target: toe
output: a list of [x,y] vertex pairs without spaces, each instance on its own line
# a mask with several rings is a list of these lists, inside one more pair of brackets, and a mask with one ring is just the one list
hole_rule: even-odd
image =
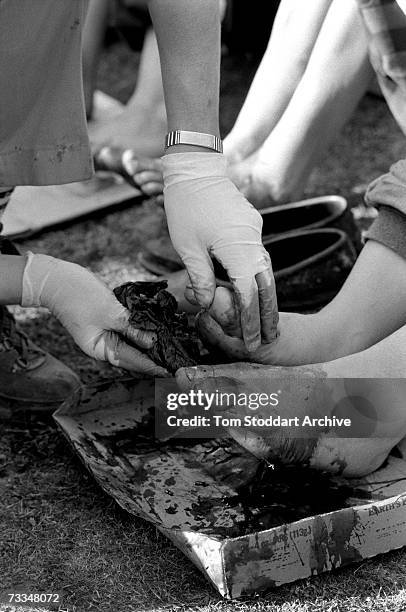
[[157,196],[162,194],[163,192],[163,187],[162,183],[154,182],[149,182],[139,186],[141,190],[145,195],[150,196]]

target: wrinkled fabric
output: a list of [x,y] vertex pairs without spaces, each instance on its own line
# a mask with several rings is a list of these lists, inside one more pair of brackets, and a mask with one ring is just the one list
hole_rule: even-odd
[[391,166],[390,171],[386,174],[373,181],[368,188],[365,199],[368,204],[378,208],[379,212],[379,216],[370,229],[367,235],[367,239],[373,239],[387,246],[402,256],[406,258],[406,160],[402,160]]
[[402,9],[395,0],[357,0],[368,36],[370,60],[375,71],[383,94],[396,120],[404,133],[406,133],[406,17]]
[[391,207],[406,216],[406,160],[401,160],[391,166],[389,172],[375,179],[368,187],[365,197],[366,203],[378,208],[381,206]]
[[381,206],[378,217],[369,230],[366,235],[366,239],[372,239],[386,246],[401,256],[406,260],[406,216],[391,208]]
[[88,0],[0,0],[0,186],[57,184],[88,179],[92,174],[92,166],[83,99],[81,64],[81,44],[82,28],[86,14]]
[[128,282],[114,289],[114,293],[119,302],[130,312],[129,322],[138,329],[156,333],[156,340],[147,353],[153,361],[174,374],[180,368],[195,365],[199,362],[200,354],[196,329],[189,325],[186,313],[177,313],[178,304],[173,295],[167,291],[167,281]]
[[[406,134],[406,16],[404,12],[405,3],[395,0],[357,0],[368,36],[370,58],[383,94],[393,115],[402,131]],[[365,199],[368,204],[378,208],[379,215],[367,234],[366,238],[378,241],[406,258],[406,160],[401,160],[390,168],[389,172],[372,182],[368,188]]]

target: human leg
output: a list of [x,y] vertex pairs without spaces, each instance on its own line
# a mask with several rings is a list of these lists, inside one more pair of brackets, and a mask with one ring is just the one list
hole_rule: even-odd
[[90,0],[83,33],[83,49],[82,54],[83,76],[84,89],[86,112],[87,117],[91,118],[93,103],[93,96],[95,88],[97,73],[97,69],[101,53],[111,4],[111,0]]
[[268,134],[264,143],[253,156],[231,170],[234,180],[246,196],[258,207],[300,198],[311,171],[325,153],[327,148],[350,117],[371,80],[373,72],[369,62],[367,39],[355,0],[334,0],[326,16],[302,77],[278,122]]
[[159,55],[156,38],[153,30],[149,29],[146,35],[140,61],[136,87],[133,94],[120,115],[113,119],[91,128],[90,135],[93,149],[98,149],[104,146],[111,146],[123,149],[131,149],[135,155],[150,157],[156,157],[162,154],[167,126]]
[[268,47],[262,60],[243,106],[232,130],[225,140],[225,152],[231,163],[239,162],[256,151],[279,121],[303,75],[324,19],[332,0],[314,0],[310,3],[304,3],[300,0],[282,0],[275,19]]

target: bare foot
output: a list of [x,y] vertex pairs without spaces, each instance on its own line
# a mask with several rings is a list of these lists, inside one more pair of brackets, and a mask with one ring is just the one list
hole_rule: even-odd
[[238,188],[253,205],[258,209],[260,209],[293,201],[299,200],[302,194],[301,190],[297,189],[295,191],[288,189],[286,185],[281,184],[277,177],[274,176],[275,172],[273,167],[261,161],[259,152],[258,151],[241,161],[236,163],[230,163],[229,168],[229,175],[231,179]]
[[228,172],[230,178],[234,183],[237,187],[237,188],[241,190],[245,187],[251,182],[252,170],[255,163],[257,157],[257,153],[253,153],[252,155],[246,157],[246,158],[235,161],[229,159]]
[[[226,417],[243,417],[247,414],[255,414],[256,418],[266,419],[279,417],[293,421],[276,426],[250,423],[246,426],[237,427],[235,420],[228,431],[242,446],[258,457],[265,459],[280,459],[286,463],[303,463],[315,468],[340,473],[348,477],[364,476],[379,468],[391,450],[406,434],[405,400],[406,392],[406,356],[403,348],[406,341],[406,326],[378,344],[360,353],[325,363],[289,368],[242,363],[181,369],[177,374],[177,381],[182,390],[200,390],[204,393],[243,394],[247,398],[270,397],[278,394],[278,403],[258,404],[254,413],[237,401],[220,409]],[[311,428],[303,429],[307,421]]]
[[123,155],[123,165],[126,171],[130,175],[136,186],[146,195],[150,197],[157,197],[160,203],[163,203],[163,185],[162,162],[160,158],[150,158],[140,157],[131,149],[125,151]]

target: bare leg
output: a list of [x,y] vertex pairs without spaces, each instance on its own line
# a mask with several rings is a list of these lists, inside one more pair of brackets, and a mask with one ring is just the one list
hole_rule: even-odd
[[303,75],[321,27],[332,0],[314,0],[310,3],[306,3],[301,0],[282,0],[275,19],[268,47],[235,125],[225,141],[225,152],[232,163],[239,162],[256,151],[280,119]]
[[92,146],[98,149],[107,145],[124,149],[132,149],[137,156],[156,157],[162,154],[164,139],[167,129],[167,125],[160,64],[158,49],[155,34],[151,28],[146,35],[141,57],[136,87],[122,114],[116,118],[91,128],[90,135]]
[[83,33],[83,74],[86,114],[88,118],[92,115],[93,95],[95,87],[97,75],[97,70],[103,44],[111,2],[111,0],[90,0],[87,16]]
[[300,197],[310,173],[325,153],[327,148],[347,121],[370,83],[373,73],[368,57],[367,41],[362,21],[354,0],[334,0],[327,14],[305,71],[284,113],[257,153],[232,170],[234,180],[251,202],[260,207]]

